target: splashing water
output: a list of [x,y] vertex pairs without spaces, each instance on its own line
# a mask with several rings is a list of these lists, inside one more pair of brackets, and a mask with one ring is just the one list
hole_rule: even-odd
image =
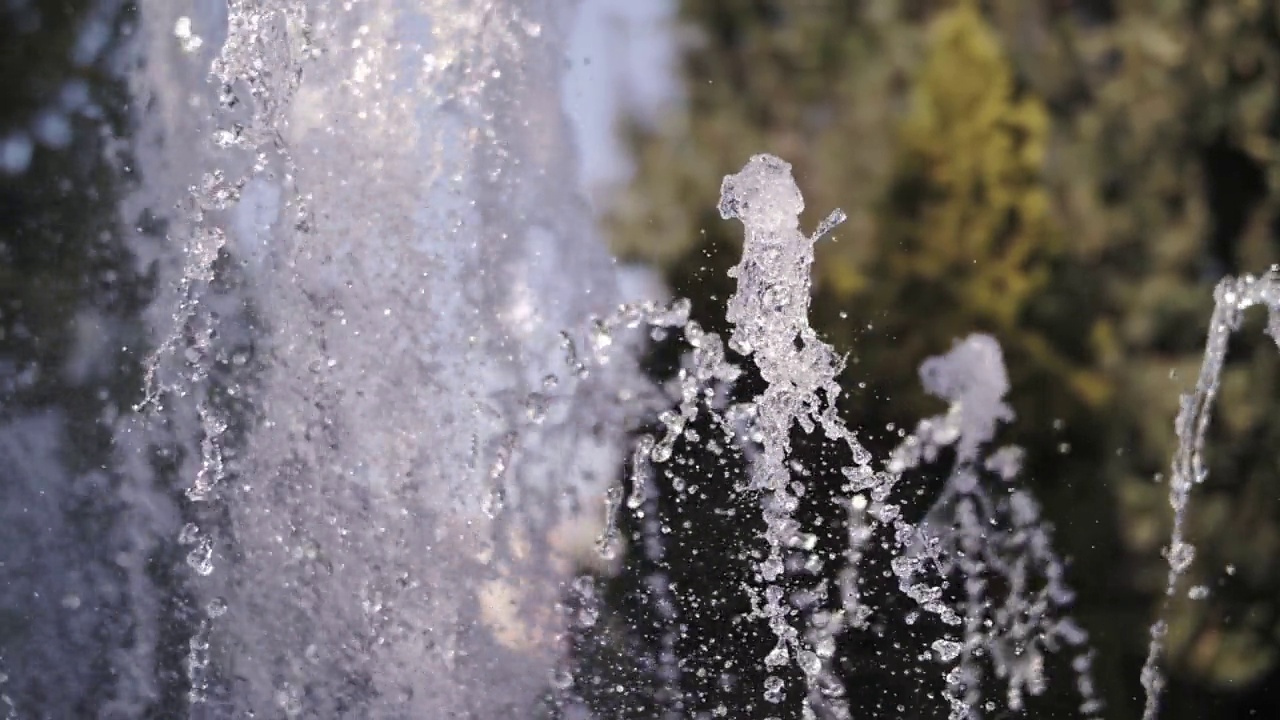
[[[1215,289],[1213,310],[1200,371],[1193,391],[1180,399],[1180,410],[1174,424],[1179,444],[1172,460],[1169,501],[1174,513],[1171,540],[1166,552],[1169,565],[1165,590],[1165,606],[1176,593],[1178,581],[1190,566],[1195,556],[1195,549],[1185,536],[1186,517],[1192,488],[1204,482],[1208,475],[1203,458],[1206,434],[1212,417],[1212,408],[1218,392],[1230,338],[1240,327],[1245,312],[1253,306],[1263,306],[1268,312],[1267,332],[1280,348],[1280,268],[1275,267],[1260,277],[1249,275],[1222,280]],[[1148,654],[1141,672],[1141,681],[1146,693],[1143,720],[1154,720],[1158,716],[1160,695],[1165,684],[1158,667],[1167,627],[1162,619],[1152,626]]]
[[[996,684],[1013,713],[1047,688],[1046,654],[1070,648],[1083,718],[1100,714],[1085,633],[1065,615],[1072,597],[1035,499],[1019,485],[1020,450],[990,447],[1000,424],[1012,421],[1004,362],[994,339],[974,335],[920,367],[923,386],[950,408],[924,421],[880,464],[837,414],[843,360],[808,324],[815,242],[845,219],[837,209],[808,237],[798,229],[804,202],[786,161],[760,154],[724,180],[719,211],[745,228],[726,341],[689,320],[689,302],[620,304],[622,279],[590,231],[569,170],[574,163],[556,93],[568,8],[550,0],[308,2],[303,0],[146,0],[141,7],[137,161],[145,182],[121,210],[130,223],[147,214],[163,218],[164,236],[133,239],[140,266],[161,279],[147,318],[153,348],[136,414],[108,421],[115,429],[116,519],[88,564],[60,546],[44,557],[80,571],[63,576],[26,561],[6,569],[40,577],[37,589],[71,611],[90,601],[118,612],[102,652],[106,681],[56,655],[94,652],[86,619],[67,622],[50,607],[33,617],[45,637],[60,631],[74,640],[66,649],[18,646],[42,676],[11,678],[14,656],[0,656],[0,718],[47,716],[93,705],[95,717],[527,717],[549,696],[574,717],[563,635],[599,621],[596,588],[573,572],[590,563],[593,538],[607,570],[628,550],[658,569],[646,579],[660,629],[654,666],[662,718],[689,717],[698,701],[682,693],[681,601],[666,572],[671,569],[656,473],[674,464],[677,442],[702,442],[691,426],[702,415],[748,459],[746,492],[759,501],[764,551],[754,562],[756,615],[772,632],[760,695],[771,707],[789,700],[784,665],[800,670],[802,717],[844,720],[854,716],[836,667],[838,640],[867,630],[876,600],[863,589],[867,556],[884,549],[898,590],[944,629],[929,645],[953,720],[980,717],[999,708],[983,692]],[[1195,557],[1183,530],[1191,489],[1205,478],[1203,446],[1229,338],[1253,304],[1270,309],[1269,333],[1280,343],[1280,275],[1221,283],[1197,388],[1183,400],[1169,497],[1174,510],[1167,596]],[[822,562],[797,513],[811,473],[792,452],[795,430],[838,446],[852,461],[840,469],[848,532],[835,592],[804,580]],[[66,442],[65,420],[48,413],[0,427],[0,456],[27,484],[11,492],[52,504],[42,488],[106,484],[106,472],[73,477],[54,458]],[[690,349],[668,399],[639,377],[640,328],[681,329]],[[894,493],[949,458],[936,499],[920,521],[907,521]],[[1143,676],[1148,720],[1158,713],[1163,623],[1155,624]],[[731,404],[727,390],[750,372],[764,382],[758,396]],[[663,430],[625,448],[623,437],[658,409]],[[628,549],[618,527],[624,511],[639,518],[638,548]],[[48,697],[55,686],[67,697],[23,715],[23,698]],[[607,482],[629,457],[628,492]],[[62,518],[56,507],[35,507],[38,518]]]
[[[164,482],[145,458],[168,451],[183,495],[167,511],[182,518],[189,597],[183,704],[205,716],[367,717],[516,716],[529,713],[548,683],[564,621],[555,608],[577,546],[572,539],[620,456],[619,437],[636,404],[616,401],[644,392],[631,361],[621,356],[605,366],[603,349],[562,373],[560,331],[587,338],[586,318],[618,304],[619,290],[611,260],[591,235],[568,168],[575,166],[558,105],[559,45],[568,18],[559,3],[370,0],[352,3],[234,0],[228,3],[143,3],[147,69],[136,92],[153,100],[141,152],[147,184],[137,205],[180,209],[168,217],[167,241],[183,249],[177,259],[162,242],[155,252],[173,284],[155,304],[157,349],[147,367],[145,413],[122,426],[119,439],[139,486]],[[142,704],[167,691],[153,683],[133,689]]]
[[[677,407],[658,416],[666,431],[662,437],[641,436],[634,450],[627,508],[639,514],[648,553],[660,561],[662,546],[650,536],[650,464],[672,463],[676,440],[701,441],[690,426],[704,409],[729,442],[737,445],[748,460],[746,491],[759,497],[765,552],[754,568],[759,585],[755,611],[777,640],[761,661],[769,674],[763,679],[762,698],[772,705],[786,701],[786,679],[775,671],[794,662],[806,682],[801,707],[805,717],[852,718],[842,683],[833,668],[837,640],[843,633],[864,631],[872,610],[859,590],[866,550],[880,527],[890,532],[891,567],[903,595],[959,633],[957,641],[948,635],[931,644],[937,660],[946,666],[946,694],[954,720],[981,717],[984,656],[1006,685],[1006,707],[1021,712],[1025,696],[1046,690],[1043,653],[1063,643],[1081,650],[1076,662],[1082,715],[1093,718],[1101,709],[1089,672],[1085,633],[1062,615],[1072,596],[1063,579],[1064,565],[1054,554],[1034,500],[1015,486],[1020,451],[1008,447],[983,456],[999,424],[1013,418],[1002,398],[1009,387],[998,345],[989,337],[973,336],[946,356],[928,360],[920,370],[926,390],[952,403],[949,414],[923,421],[881,470],[836,413],[842,360],[808,325],[813,243],[843,219],[837,210],[809,237],[797,228],[803,201],[787,162],[761,154],[723,182],[720,213],[744,223],[743,259],[730,273],[738,282],[726,315],[733,327],[726,347],[743,358],[742,367],[729,360],[721,338],[687,322],[684,334],[691,348],[672,397]],[[794,592],[798,568],[820,568],[812,537],[795,517],[809,472],[791,450],[794,429],[820,436],[844,449],[854,464],[842,468],[850,528],[838,608],[826,608],[823,584]],[[932,510],[918,523],[907,522],[892,495],[903,474],[934,462],[945,448],[954,448],[956,461]],[[757,396],[726,408],[718,403],[750,363],[765,385]],[[670,595],[650,592],[662,618],[671,620]],[[962,601],[954,608],[944,590],[952,583],[965,589]],[[609,511],[621,511],[620,487]],[[999,487],[988,492],[989,474]]]
[[[857,565],[870,534],[861,517],[894,524],[900,551],[892,564],[903,592],[951,625],[963,625],[961,642],[939,638],[932,646],[941,662],[960,661],[946,677],[952,719],[979,717],[982,677],[977,658],[986,655],[1007,686],[1006,707],[1020,712],[1026,694],[1040,694],[1046,687],[1042,651],[1062,643],[1079,651],[1074,661],[1082,717],[1095,717],[1102,709],[1091,674],[1092,657],[1084,631],[1063,614],[1072,597],[1033,498],[1025,490],[1003,489],[997,494],[984,489],[983,474],[994,475],[1003,485],[1013,482],[1020,468],[1020,450],[1009,446],[980,459],[979,449],[993,439],[997,423],[1013,420],[1012,412],[1001,400],[1009,387],[997,343],[986,336],[972,336],[946,356],[928,360],[920,369],[925,390],[952,403],[948,414],[923,421],[893,454],[886,473],[871,473],[869,459],[833,414],[839,360],[807,327],[808,269],[812,261],[812,240],[797,231],[797,216],[804,206],[786,163],[770,156],[756,156],[740,174],[725,178],[720,209],[723,216],[742,219],[747,230],[742,263],[733,272],[740,286],[729,304],[729,320],[736,324],[729,346],[755,361],[769,386],[750,412],[764,451],[753,455],[754,487],[769,492],[765,507],[769,553],[760,570],[767,582],[781,574],[780,551],[790,526],[786,437],[793,422],[812,433],[814,420],[832,437],[846,441],[859,464],[845,471],[854,493],[869,489],[874,512],[860,494],[850,500],[848,565],[841,578],[846,627],[857,628],[868,613],[857,590]],[[1195,556],[1184,529],[1191,488],[1205,480],[1204,445],[1230,336],[1239,329],[1244,312],[1257,304],[1269,310],[1267,331],[1280,347],[1280,270],[1258,277],[1227,278],[1218,285],[1203,362],[1194,392],[1183,397],[1176,427],[1179,445],[1173,461],[1170,500],[1174,515],[1165,597],[1170,597]],[[954,446],[955,460],[942,494],[917,528],[910,527],[886,499],[901,473],[935,460],[947,446]],[[1166,626],[1156,621],[1140,679],[1147,693],[1144,720],[1155,720],[1163,681],[1157,668]],[[938,588],[918,581],[932,567],[941,576],[958,575],[964,588],[963,621],[942,600]],[[780,640],[779,649],[795,645],[796,633],[780,619],[787,615],[774,592],[765,611]],[[806,635],[815,647],[829,647],[840,625],[820,612]],[[1000,604],[986,595],[992,574],[1008,589]],[[848,717],[847,709],[839,703],[814,704],[830,717]],[[812,682],[822,673],[821,665],[808,666],[802,654],[799,662]],[[819,236],[841,220],[838,210],[819,229]]]
[[[984,455],[984,447],[994,439],[999,423],[1012,421],[1013,412],[1002,400],[1010,387],[998,343],[990,336],[974,335],[959,343],[946,355],[925,360],[919,371],[926,391],[951,403],[947,414],[923,420],[894,452],[889,463],[891,472],[900,473],[937,461],[946,448],[954,449],[954,460],[940,495],[919,526],[924,540],[919,553],[894,559],[910,577],[935,571],[944,579],[953,578],[964,593],[959,609],[964,619],[959,641],[941,638],[932,646],[942,662],[959,661],[946,677],[953,718],[977,717],[982,701],[984,656],[1006,686],[1006,706],[1013,711],[1024,710],[1026,695],[1039,695],[1047,688],[1044,653],[1060,644],[1080,651],[1074,662],[1082,717],[1093,718],[1102,709],[1090,671],[1092,660],[1085,633],[1064,613],[1074,596],[1064,581],[1065,566],[1054,552],[1033,496],[1015,485],[1020,470],[1022,451],[1010,445]],[[997,597],[996,587],[1007,588]]]

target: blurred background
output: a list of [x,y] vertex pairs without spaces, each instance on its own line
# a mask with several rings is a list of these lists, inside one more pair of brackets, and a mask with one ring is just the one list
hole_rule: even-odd
[[[585,180],[605,238],[621,260],[654,267],[706,327],[721,330],[741,231],[715,213],[721,178],[761,151],[790,161],[807,200],[806,229],[839,206],[851,219],[819,246],[812,323],[848,359],[843,413],[880,457],[919,419],[943,410],[919,389],[917,365],[973,331],[990,332],[1004,347],[1017,419],[1001,439],[1027,449],[1027,480],[1042,504],[1077,595],[1073,614],[1090,635],[1108,719],[1141,716],[1139,671],[1162,596],[1170,522],[1167,482],[1179,394],[1195,383],[1216,281],[1280,262],[1280,4],[1258,0],[663,0],[582,0],[583,17],[568,55],[566,106],[578,128]],[[68,558],[94,551],[94,519],[111,513],[110,421],[137,397],[141,309],[152,291],[146,268],[117,237],[148,228],[148,217],[121,218],[119,201],[130,189],[128,99],[130,4],[85,0],[0,0],[0,515],[5,533],[41,534]],[[1280,364],[1256,318],[1233,344],[1210,436],[1208,481],[1195,489],[1189,520],[1197,560],[1169,610],[1166,719],[1280,717]],[[737,717],[768,717],[751,674],[771,641],[739,616],[749,608],[732,587],[746,577],[755,521],[732,513],[731,473],[686,446],[684,482],[708,486],[696,499],[657,509],[670,539],[662,566],[682,610],[680,650],[688,692]],[[661,700],[643,694],[660,641],[650,583],[656,562],[632,553],[617,573],[596,577],[605,616],[575,647],[582,693],[607,717],[653,717]],[[940,717],[936,678],[921,679],[898,647],[929,630],[887,627],[881,638],[841,644],[839,665],[862,717]],[[40,620],[12,613],[6,598],[36,590],[59,601],[60,580],[10,557],[0,569],[0,648],[12,651]],[[75,483],[72,507],[31,522],[27,509],[3,503],[17,483]],[[1075,717],[1071,698],[1050,691],[1029,717]],[[75,644],[84,631],[50,616],[43,638]],[[658,344],[648,366],[659,379],[676,367],[671,348]],[[716,669],[741,668],[731,683]],[[835,513],[814,504],[811,520]]]

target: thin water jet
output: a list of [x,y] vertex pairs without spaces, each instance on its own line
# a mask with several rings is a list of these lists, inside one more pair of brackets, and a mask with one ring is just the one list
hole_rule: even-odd
[[[1174,513],[1170,543],[1164,550],[1168,564],[1161,615],[1167,614],[1170,600],[1176,593],[1179,581],[1192,564],[1196,550],[1186,536],[1187,513],[1193,488],[1207,480],[1208,472],[1204,459],[1205,442],[1220,384],[1230,338],[1240,330],[1245,313],[1257,305],[1266,310],[1268,320],[1265,331],[1280,348],[1280,268],[1273,266],[1270,271],[1260,276],[1226,277],[1214,289],[1214,308],[1211,316],[1200,370],[1193,391],[1181,396],[1175,426],[1178,443],[1171,465],[1169,485],[1169,503]],[[1141,672],[1141,683],[1145,691],[1143,720],[1156,720],[1165,683],[1158,666],[1168,627],[1162,616],[1151,626],[1148,653]]]

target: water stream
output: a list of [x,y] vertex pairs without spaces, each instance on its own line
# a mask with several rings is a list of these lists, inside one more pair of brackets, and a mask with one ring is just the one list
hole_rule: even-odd
[[[873,458],[837,411],[843,360],[808,324],[813,245],[844,218],[837,209],[810,235],[798,227],[804,203],[786,161],[759,154],[723,181],[720,213],[745,231],[725,339],[689,321],[689,301],[662,304],[616,265],[595,233],[574,174],[577,163],[558,98],[572,4],[550,0],[143,0],[133,39],[136,184],[121,205],[134,272],[156,288],[135,336],[113,326],[79,339],[84,369],[110,342],[143,359],[131,409],[92,406],[105,460],[66,459],[78,418],[65,409],[29,412],[0,426],[0,457],[22,482],[6,488],[0,543],[31,548],[28,561],[6,553],[4,571],[28,582],[1,587],[0,640],[0,718],[424,718],[591,717],[590,668],[574,664],[570,635],[597,622],[599,598],[586,570],[607,576],[629,552],[656,568],[646,579],[654,619],[653,702],[661,717],[725,717],[733,712],[694,691],[701,670],[681,654],[683,599],[668,575],[670,535],[660,503],[688,497],[681,481],[666,499],[656,477],[675,477],[687,445],[744,460],[744,480],[734,488],[763,527],[741,592],[768,636],[751,712],[833,720],[864,716],[841,676],[838,642],[876,630],[869,618],[905,598],[909,624],[936,629],[915,668],[951,720],[1020,712],[1048,687],[1051,657],[1066,656],[1080,718],[1100,716],[1087,635],[1069,616],[1072,593],[1035,499],[1021,486],[1021,451],[992,445],[998,427],[1014,420],[1000,345],[976,334],[920,367],[921,384],[949,410],[920,422],[887,458]],[[1228,339],[1249,305],[1267,306],[1280,333],[1276,277],[1230,279],[1219,287],[1202,376],[1178,417],[1168,595],[1195,556],[1182,528],[1191,489],[1204,479],[1203,445]],[[840,478],[841,549],[826,554],[799,511],[817,472]],[[661,388],[638,369],[645,344],[672,332],[684,340],[681,370]],[[918,518],[903,509],[904,485],[924,466],[939,468],[937,495]],[[1148,692],[1147,719],[1157,717],[1163,626],[1156,624],[1142,681]],[[836,448],[828,467],[805,466],[792,447],[800,436]],[[891,600],[869,578],[868,557],[887,554]],[[744,377],[761,390],[743,398]]]

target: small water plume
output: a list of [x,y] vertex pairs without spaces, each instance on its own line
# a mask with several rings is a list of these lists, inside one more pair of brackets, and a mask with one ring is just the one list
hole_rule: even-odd
[[945,677],[952,718],[981,718],[986,664],[1005,687],[1005,705],[1012,711],[1024,710],[1026,697],[1046,691],[1045,652],[1063,647],[1076,651],[1081,718],[1096,718],[1102,707],[1089,672],[1091,657],[1085,632],[1065,613],[1074,596],[1065,580],[1065,565],[1056,554],[1034,497],[1018,484],[1022,450],[1011,445],[988,451],[1000,424],[1014,420],[1013,410],[1003,401],[1009,385],[1000,347],[991,336],[974,335],[958,342],[948,354],[928,359],[921,365],[920,374],[925,391],[950,403],[947,413],[922,420],[890,456],[889,471],[898,474],[939,462],[949,450],[953,457],[940,494],[919,525],[921,540],[912,553],[894,560],[908,569],[900,578],[935,575],[963,589],[958,609],[962,622],[958,635],[935,641],[932,647],[942,663],[959,662]]
[[[1073,598],[1035,500],[1018,483],[1022,453],[1016,447],[990,448],[1000,424],[1014,419],[1003,398],[1009,386],[999,346],[992,337],[976,335],[959,342],[949,354],[927,360],[919,372],[926,391],[950,403],[948,412],[922,421],[885,462],[878,462],[837,414],[843,360],[808,324],[813,243],[843,218],[837,210],[809,237],[800,232],[798,218],[804,204],[789,164],[771,155],[757,155],[722,184],[721,215],[743,222],[743,258],[730,272],[738,286],[728,301],[729,341],[691,321],[682,323],[686,351],[669,387],[669,408],[656,413],[658,434],[644,433],[635,440],[627,483],[611,490],[610,513],[631,512],[649,582],[639,590],[655,629],[678,617],[682,600],[663,566],[667,537],[653,533],[671,521],[657,503],[660,486],[673,489],[677,505],[687,502],[684,453],[695,447],[723,460],[724,448],[733,448],[745,462],[745,481],[732,492],[754,504],[763,522],[760,553],[751,563],[755,584],[741,589],[751,600],[750,618],[762,622],[774,640],[759,660],[763,673],[758,696],[769,706],[798,708],[802,717],[844,720],[854,716],[838,663],[843,639],[870,630],[868,619],[891,604],[864,592],[870,557],[891,554],[889,566],[898,591],[915,606],[904,622],[915,625],[921,611],[935,618],[943,635],[929,642],[931,661],[947,669],[937,673],[953,720],[975,719],[1001,706],[1018,713],[1047,687],[1046,654],[1066,648],[1074,651],[1081,716],[1095,718],[1102,709],[1089,670],[1091,659],[1086,634],[1065,614]],[[814,477],[832,470],[842,480],[840,501],[847,513],[844,549],[835,555],[819,547],[818,528],[803,527],[798,510],[816,488]],[[920,483],[949,456],[953,459],[924,517],[909,521],[897,497],[905,478]],[[726,707],[680,691],[681,673],[660,673],[653,694],[676,691],[688,712],[724,716]],[[795,452],[793,437],[829,447],[848,460],[826,468]],[[648,663],[664,667],[679,642],[657,629]],[[622,523],[611,514],[600,546],[611,553]],[[798,698],[788,693],[787,669],[797,670],[805,685]],[[1003,683],[1001,704],[983,698],[985,686]],[[749,392],[735,387],[746,378],[754,379]]]
[[[818,234],[808,238],[799,231],[799,215],[805,206],[788,164],[773,156],[757,155],[738,173],[724,178],[719,209],[722,217],[741,220],[745,232],[742,261],[729,272],[739,283],[729,302],[726,319],[734,326],[727,346],[752,361],[767,387],[752,403],[747,438],[756,445],[750,461],[749,488],[761,494],[767,552],[757,569],[765,584],[763,613],[778,643],[764,660],[767,667],[776,667],[795,657],[808,680],[810,701],[848,714],[841,701],[820,693],[817,686],[824,671],[822,660],[789,619],[791,611],[779,581],[785,570],[783,553],[798,531],[793,515],[798,499],[791,480],[790,435],[793,424],[812,434],[819,425],[832,439],[846,443],[863,468],[871,458],[834,412],[840,391],[836,378],[844,365],[833,349],[818,338],[808,321],[814,241],[836,223],[839,216],[834,213]],[[783,696],[780,677],[772,676],[766,680],[766,701],[779,702]]]

